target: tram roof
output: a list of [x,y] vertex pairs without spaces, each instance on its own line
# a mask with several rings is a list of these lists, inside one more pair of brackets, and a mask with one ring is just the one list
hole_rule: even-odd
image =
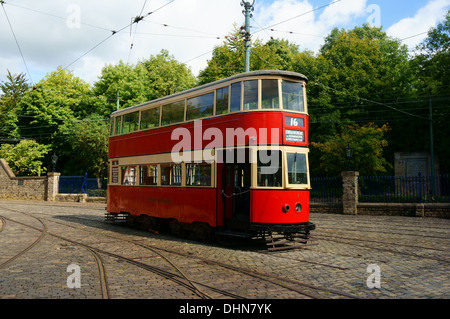
[[308,78],[304,75],[296,72],[277,70],[260,70],[256,71],[253,71],[242,73],[235,75],[209,83],[176,93],[139,104],[115,111],[110,115],[114,116],[123,112],[127,112],[135,108],[139,108],[143,106],[151,104],[156,103],[179,96],[200,90],[220,84],[225,82],[237,80],[241,78],[253,77],[264,76],[281,76],[294,79],[301,80],[308,82]]

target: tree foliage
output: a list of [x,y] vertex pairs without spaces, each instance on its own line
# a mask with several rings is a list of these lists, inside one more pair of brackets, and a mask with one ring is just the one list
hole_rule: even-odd
[[0,147],[0,158],[4,158],[16,176],[35,176],[45,172],[46,168],[42,166],[42,160],[49,151],[51,146],[40,144],[33,140],[21,140],[17,145],[7,144],[2,144]]

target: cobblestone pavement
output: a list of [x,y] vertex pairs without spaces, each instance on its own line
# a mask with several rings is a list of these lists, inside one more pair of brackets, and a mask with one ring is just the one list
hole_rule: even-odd
[[230,300],[236,298],[265,299],[324,299],[347,298],[404,299],[446,299],[450,297],[450,221],[445,219],[385,216],[354,216],[323,214],[313,214],[310,220],[318,225],[314,233],[317,245],[295,250],[268,252],[262,246],[246,244],[242,247],[207,244],[131,228],[122,224],[104,222],[105,204],[55,203],[32,201],[0,201],[0,299],[120,299],[184,299],[193,300],[207,298]]

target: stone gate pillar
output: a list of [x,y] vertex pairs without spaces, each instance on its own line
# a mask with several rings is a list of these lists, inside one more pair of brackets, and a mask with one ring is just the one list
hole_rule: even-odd
[[59,189],[59,178],[61,174],[62,173],[54,172],[48,172],[47,175],[47,193],[46,200],[49,201],[54,201]]
[[343,204],[343,213],[346,214],[357,215],[358,195],[358,180],[359,172],[353,171],[345,171],[341,173],[343,186],[343,196],[342,200]]

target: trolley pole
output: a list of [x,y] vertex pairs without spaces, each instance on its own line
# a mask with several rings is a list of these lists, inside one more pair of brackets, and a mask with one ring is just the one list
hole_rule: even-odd
[[250,36],[251,38],[250,29],[250,20],[252,17],[252,13],[251,13],[254,9],[253,5],[254,5],[255,0],[251,3],[247,1],[243,0],[242,0],[241,4],[244,8],[243,13],[245,17],[245,25],[242,27],[240,32],[244,39],[245,57],[245,72],[249,72],[250,68]]

